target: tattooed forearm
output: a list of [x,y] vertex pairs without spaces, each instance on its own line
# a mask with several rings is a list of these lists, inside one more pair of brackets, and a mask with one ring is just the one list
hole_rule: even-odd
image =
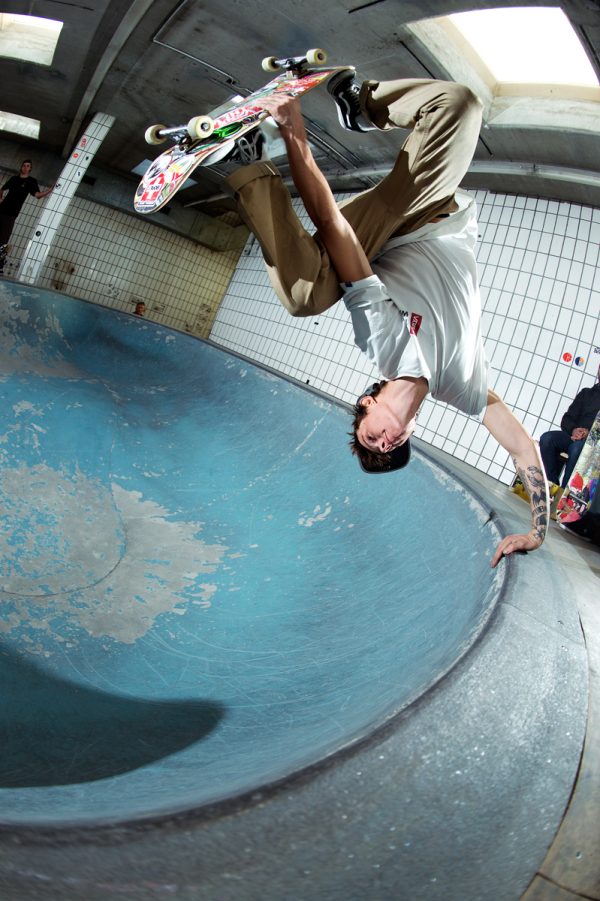
[[549,494],[545,476],[540,466],[528,466],[524,468],[518,465],[516,458],[512,458],[516,471],[529,496],[532,516],[532,531],[541,544],[544,540],[548,525]]

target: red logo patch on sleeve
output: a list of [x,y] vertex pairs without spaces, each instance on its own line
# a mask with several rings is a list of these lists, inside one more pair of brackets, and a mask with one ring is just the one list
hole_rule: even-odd
[[412,312],[410,315],[410,327],[409,325],[410,334],[417,335],[421,326],[422,320],[422,316],[416,313]]

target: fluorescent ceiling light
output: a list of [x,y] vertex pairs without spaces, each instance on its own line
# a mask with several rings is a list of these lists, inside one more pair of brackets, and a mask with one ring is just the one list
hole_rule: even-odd
[[511,8],[499,8],[454,14],[447,17],[476,51],[497,82],[504,83],[571,85],[597,87],[599,81],[578,37],[567,17],[559,7],[515,7]]
[[0,131],[6,131],[35,139],[39,139],[40,125],[40,121],[38,120],[7,112],[0,111]]
[[32,16],[0,13],[0,56],[27,61],[43,65],[51,65],[63,23],[59,21]]

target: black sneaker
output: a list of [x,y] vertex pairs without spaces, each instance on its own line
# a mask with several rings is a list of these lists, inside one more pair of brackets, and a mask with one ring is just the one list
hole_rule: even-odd
[[236,139],[231,139],[218,146],[215,150],[205,161],[203,165],[213,165],[219,163],[232,163],[237,166],[250,164],[254,162],[272,160],[286,155],[286,147],[278,126],[272,117],[268,116],[260,122],[259,126]]
[[327,83],[327,89],[334,99],[337,105],[339,121],[343,128],[350,131],[363,132],[376,129],[367,119],[361,108],[359,98],[361,85],[355,79],[355,72],[341,72]]
[[212,165],[231,162],[240,165],[245,165],[262,160],[265,139],[261,131],[258,127],[235,139],[231,139],[218,146],[212,154],[204,160],[204,165]]
[[247,133],[236,140],[231,155],[227,157],[227,161],[235,162],[241,165],[246,165],[255,162],[260,161],[262,158],[265,139],[259,127]]

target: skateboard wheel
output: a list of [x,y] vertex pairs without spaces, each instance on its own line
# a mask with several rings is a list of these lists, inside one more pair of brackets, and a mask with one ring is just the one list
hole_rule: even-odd
[[157,145],[163,143],[167,138],[160,133],[165,129],[165,126],[161,124],[157,124],[147,128],[144,135],[146,143],[153,145]]
[[263,71],[270,72],[278,71],[280,69],[280,65],[277,60],[277,57],[271,56],[263,59],[261,64]]
[[187,125],[187,130],[190,136],[194,139],[200,139],[210,137],[214,130],[214,121],[210,116],[204,115],[199,115],[190,119]]
[[306,60],[309,65],[324,65],[327,59],[327,54],[324,50],[317,48],[306,51]]

